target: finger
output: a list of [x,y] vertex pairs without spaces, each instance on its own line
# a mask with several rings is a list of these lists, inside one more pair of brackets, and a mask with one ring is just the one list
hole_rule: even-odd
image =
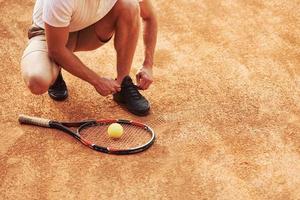
[[118,84],[115,80],[113,86],[116,88],[121,88],[121,86],[122,85]]
[[111,81],[108,87],[110,94],[115,93],[119,90],[117,89],[121,86],[114,80],[111,80]]
[[109,94],[113,94],[117,92],[117,89],[115,87],[111,87],[109,92],[111,93]]
[[107,92],[102,92],[101,95],[104,96],[108,96],[110,94]]
[[115,88],[116,92],[120,92],[121,91],[121,87],[117,87]]
[[137,85],[139,86],[140,85],[140,81],[142,77],[141,73],[137,73],[136,76]]
[[101,89],[102,90],[97,90],[98,93],[102,96],[106,96],[106,91]]
[[113,94],[115,91],[113,87],[109,88],[109,90],[107,90],[107,95]]
[[146,84],[145,89],[148,89],[153,82],[153,80],[152,79],[148,79]]
[[149,81],[145,84],[145,88],[143,89],[147,90],[150,86],[152,82],[153,81]]
[[144,90],[146,86],[147,82],[147,79],[146,81],[143,77],[143,79],[141,79],[140,83],[141,81],[140,86],[143,90]]
[[116,80],[112,80],[113,85],[116,86],[120,87],[120,85]]
[[144,86],[144,90],[147,90],[149,87],[151,83],[152,82],[147,81],[149,82],[146,82]]
[[121,88],[117,86],[114,86],[113,89],[113,93],[116,93],[121,91]]
[[114,90],[115,88],[116,92],[120,92],[121,90],[121,86],[117,83],[114,84]]

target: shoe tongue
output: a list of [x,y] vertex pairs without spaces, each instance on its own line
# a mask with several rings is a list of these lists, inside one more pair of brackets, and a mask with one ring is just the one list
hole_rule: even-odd
[[122,82],[122,86],[128,86],[133,85],[133,84],[132,80],[130,76],[126,76],[126,78],[125,76]]

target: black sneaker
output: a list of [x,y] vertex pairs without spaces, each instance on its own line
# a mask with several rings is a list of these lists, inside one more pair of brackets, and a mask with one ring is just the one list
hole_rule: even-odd
[[49,87],[48,92],[49,96],[54,100],[58,101],[62,101],[66,99],[68,96],[68,92],[67,87],[65,81],[64,81],[62,76],[61,71],[60,71],[56,80],[53,85]]
[[121,91],[113,95],[113,99],[118,103],[124,104],[127,109],[132,113],[139,116],[144,116],[148,114],[150,109],[150,105],[146,98],[139,93],[137,86],[133,84],[132,79],[128,76],[126,76],[123,80],[121,86]]

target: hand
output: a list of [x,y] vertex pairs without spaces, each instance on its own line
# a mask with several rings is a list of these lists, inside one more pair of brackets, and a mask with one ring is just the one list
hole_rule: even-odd
[[140,89],[144,90],[148,89],[151,84],[152,84],[153,80],[153,73],[152,68],[148,67],[143,67],[141,68],[140,68],[136,74],[137,85]]
[[104,78],[100,78],[97,84],[94,85],[95,88],[100,95],[105,96],[118,92],[122,89],[121,88],[120,86],[115,80],[111,79]]

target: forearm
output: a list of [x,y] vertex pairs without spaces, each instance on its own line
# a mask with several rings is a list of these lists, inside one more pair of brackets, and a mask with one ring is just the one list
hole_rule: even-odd
[[93,71],[83,64],[77,56],[67,48],[63,48],[58,51],[52,52],[50,52],[50,56],[56,62],[63,68],[75,76],[82,79],[83,80],[88,82],[93,85],[97,84],[97,80],[98,81],[100,77]]
[[154,60],[154,55],[157,39],[157,21],[155,17],[146,19],[143,20],[144,28],[144,33],[143,37],[145,49],[145,59],[143,65],[143,66],[152,68]]

